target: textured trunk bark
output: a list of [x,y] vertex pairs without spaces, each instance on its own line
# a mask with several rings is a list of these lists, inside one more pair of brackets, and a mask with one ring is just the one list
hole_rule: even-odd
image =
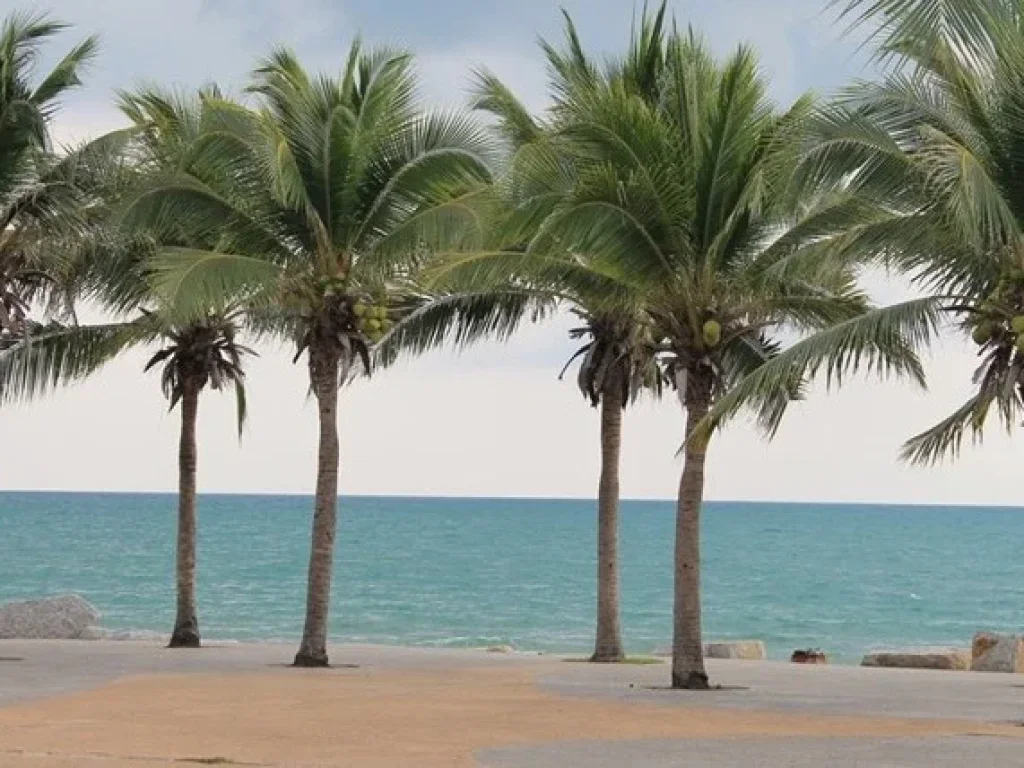
[[[710,687],[704,663],[701,618],[700,557],[700,515],[703,497],[705,464],[707,445],[702,441],[687,444],[677,503],[676,538],[675,543],[674,612],[672,688],[705,690]],[[687,410],[686,434],[688,439],[695,427],[707,414],[710,406],[711,383],[708,374],[699,370],[689,372],[685,399]]]
[[612,376],[603,388],[601,402],[601,469],[598,497],[598,527],[597,622],[595,650],[591,658],[593,662],[622,662],[625,657],[621,638],[619,592],[618,532],[618,513],[620,490],[619,480],[623,399],[622,382]]
[[181,428],[179,452],[179,471],[177,548],[176,561],[177,603],[174,629],[169,644],[171,648],[198,648],[201,644],[197,615],[195,591],[196,579],[196,555],[197,499],[196,481],[197,459],[196,429],[199,393],[200,387],[193,381],[184,381],[181,402]]
[[302,640],[294,662],[295,667],[328,667],[327,643],[329,612],[338,498],[339,448],[337,420],[337,411],[339,380],[339,354],[334,350],[311,350],[311,383],[318,402],[319,432],[318,464],[308,579],[306,615]]

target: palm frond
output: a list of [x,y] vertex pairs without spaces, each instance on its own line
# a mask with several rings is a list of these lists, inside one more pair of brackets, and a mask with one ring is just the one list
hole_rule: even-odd
[[841,7],[840,18],[848,23],[852,29],[867,28],[870,39],[877,47],[877,55],[884,60],[894,57],[910,43],[922,44],[931,49],[944,44],[955,47],[966,57],[980,57],[990,53],[992,47],[993,25],[1013,19],[1018,10],[1013,0],[833,0],[831,7]]
[[258,295],[264,303],[275,291],[282,276],[282,269],[272,262],[257,257],[182,248],[164,247],[155,254],[148,263],[153,291],[172,315],[180,322],[206,317],[213,308],[224,307],[230,304],[254,300]]
[[500,79],[490,71],[479,69],[473,72],[472,107],[490,114],[497,120],[500,133],[512,149],[541,139],[544,134],[544,128],[530,113],[528,109]]
[[404,354],[418,355],[448,343],[463,347],[485,339],[503,341],[512,335],[525,320],[537,321],[551,311],[553,304],[549,297],[526,290],[496,289],[474,293],[457,293],[433,298],[403,318],[374,350],[375,366],[391,364]]
[[707,435],[747,405],[759,411],[782,391],[790,391],[795,381],[810,380],[823,371],[827,387],[838,386],[848,377],[861,371],[882,376],[906,376],[923,387],[925,383],[923,367],[915,351],[929,343],[936,333],[943,308],[949,300],[943,297],[928,297],[876,309],[822,330],[784,350],[744,378],[718,400],[700,426],[701,434]]
[[0,351],[0,403],[31,399],[49,393],[59,386],[82,381],[130,347],[151,341],[154,336],[146,328],[134,323],[117,323],[95,326],[49,327],[29,336],[10,347]]
[[992,398],[981,394],[976,394],[950,415],[934,426],[907,441],[901,451],[901,459],[914,464],[933,464],[947,456],[955,457],[959,454],[965,435],[970,430],[976,443],[981,441],[983,433],[982,429]]

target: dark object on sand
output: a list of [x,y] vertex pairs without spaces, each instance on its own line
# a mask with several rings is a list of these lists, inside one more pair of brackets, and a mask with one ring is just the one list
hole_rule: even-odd
[[827,664],[828,660],[826,654],[819,649],[800,649],[794,651],[791,656],[791,662],[795,663],[810,664]]

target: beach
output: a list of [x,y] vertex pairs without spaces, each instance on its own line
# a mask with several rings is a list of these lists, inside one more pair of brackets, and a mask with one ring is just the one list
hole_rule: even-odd
[[579,766],[835,765],[936,766],[1010,764],[1024,751],[1024,707],[1016,676],[827,666],[807,667],[779,662],[709,661],[709,671],[722,690],[702,693],[666,691],[667,665],[597,665],[565,662],[565,656],[352,645],[334,646],[331,670],[297,670],[286,667],[294,647],[267,643],[216,644],[197,651],[170,651],[153,643],[98,641],[2,641],[0,653],[0,766],[15,768],[114,768],[211,764],[273,766],[491,766],[496,767]]

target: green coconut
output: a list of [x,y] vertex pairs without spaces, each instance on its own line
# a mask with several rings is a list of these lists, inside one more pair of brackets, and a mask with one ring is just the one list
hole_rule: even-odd
[[1020,354],[1024,355],[1024,334],[1022,334],[1016,337],[1015,347]]
[[386,332],[390,330],[394,326],[394,322],[389,319],[385,319],[381,320],[381,326],[382,330]]
[[372,333],[381,331],[381,325],[380,321],[375,318],[373,318],[366,321],[365,325],[367,330]]
[[708,347],[713,347],[717,346],[721,338],[721,324],[717,321],[712,319],[705,322],[703,326],[703,340]]
[[989,322],[983,322],[974,327],[972,334],[972,338],[975,343],[979,345],[985,345],[992,337],[994,330],[993,324]]
[[358,318],[364,317],[367,313],[368,308],[366,304],[362,302],[356,302],[353,307],[353,311],[354,315]]
[[388,312],[386,306],[381,305],[376,308],[375,315],[378,320],[383,320],[387,318]]
[[1024,315],[1016,315],[1011,320],[1011,328],[1015,334],[1024,334]]

